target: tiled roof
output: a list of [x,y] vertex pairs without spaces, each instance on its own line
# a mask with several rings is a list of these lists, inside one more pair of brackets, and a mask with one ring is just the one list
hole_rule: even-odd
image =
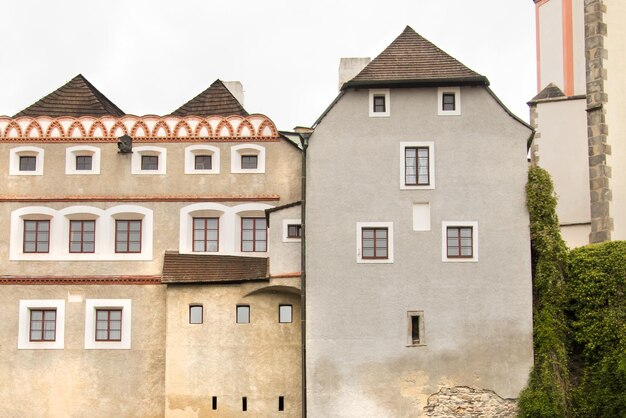
[[221,282],[237,282],[264,279],[268,279],[268,258],[239,256],[218,255],[181,254],[173,251],[165,251],[162,275],[162,283]]
[[549,83],[545,88],[534,97],[529,103],[531,103],[539,101],[565,97],[565,95],[561,89],[553,83]]
[[80,74],[64,85],[18,113],[14,117],[28,116],[31,117],[43,116],[56,117],[69,116],[73,117],[88,116],[100,117],[109,115],[118,117],[126,114],[95,88],[89,81]]
[[248,116],[248,113],[225,85],[218,79],[208,88],[173,112],[172,115],[177,116],[203,116],[203,117],[215,115],[226,116],[233,115]]
[[439,83],[478,84],[488,85],[487,78],[470,69],[457,60],[446,53],[407,26],[403,32],[380,54],[373,60],[355,77],[346,83],[342,88],[366,85],[383,85],[428,83],[433,84]]

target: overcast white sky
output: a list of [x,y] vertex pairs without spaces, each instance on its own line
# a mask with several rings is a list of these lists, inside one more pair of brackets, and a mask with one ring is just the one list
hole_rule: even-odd
[[311,125],[337,95],[337,72],[340,57],[376,57],[407,25],[474,70],[489,78],[493,90],[510,109],[524,120],[528,120],[527,102],[536,94],[534,3],[530,0],[359,0],[232,0],[222,1],[200,0],[13,0],[2,2],[0,32],[2,52],[0,63],[0,115],[13,115],[81,73],[116,105],[129,114],[168,114],[209,86],[216,79],[242,81],[245,92],[245,107],[249,112],[266,114],[284,131],[299,125]]

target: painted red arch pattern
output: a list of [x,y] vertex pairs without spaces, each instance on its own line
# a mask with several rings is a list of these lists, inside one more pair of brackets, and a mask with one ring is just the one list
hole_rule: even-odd
[[[0,117],[0,141],[11,142],[45,142],[68,141],[109,142],[116,141],[120,133],[129,134],[138,142],[180,141],[243,140],[277,140],[279,135],[275,125],[269,118],[261,114],[253,114],[246,117],[236,115],[225,117],[220,116],[198,117],[155,116],[149,115],[140,117],[129,115],[118,118],[108,116],[100,118],[88,117],[75,118],[71,117],[50,118],[46,117],[22,117],[16,118]],[[135,137],[139,130],[140,135]],[[78,131],[80,136],[75,136]]]

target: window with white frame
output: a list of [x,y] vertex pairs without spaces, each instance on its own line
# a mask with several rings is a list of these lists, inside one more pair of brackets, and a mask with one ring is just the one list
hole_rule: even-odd
[[193,145],[185,148],[185,174],[219,174],[220,170],[220,149],[216,147],[208,145]]
[[61,299],[59,300],[20,300],[19,309],[18,349],[64,349],[64,343],[65,300]]
[[434,142],[430,141],[412,141],[410,142],[400,142],[400,188],[404,190],[417,189],[435,189],[435,163]]
[[438,115],[445,116],[451,115],[449,116],[461,115],[461,102],[460,87],[442,87],[437,90],[438,98]]
[[92,146],[74,146],[66,149],[66,165],[65,172],[69,175],[95,175],[100,174],[100,148]]
[[10,150],[9,161],[9,175],[43,175],[44,169],[44,149],[38,147],[28,146],[14,147]]
[[265,173],[265,148],[262,146],[254,144],[242,144],[231,147],[231,173]]
[[393,263],[393,222],[358,222],[356,234],[357,236],[357,263]]
[[265,217],[241,217],[241,252],[267,252],[267,222]]
[[390,117],[390,89],[369,89],[369,117]]
[[49,253],[50,249],[50,220],[23,219],[23,253]]
[[301,220],[299,219],[284,219],[282,223],[282,242],[300,242],[302,233]]
[[86,299],[85,304],[85,349],[131,349],[131,299]]
[[474,262],[478,261],[478,223],[474,222],[458,221],[459,222],[449,221],[444,221],[442,224],[442,261],[447,262]]
[[193,217],[193,252],[219,252],[219,217]]
[[167,152],[166,148],[153,146],[143,146],[139,147],[134,147],[131,159],[131,174],[157,174],[155,175],[166,174],[167,158]]

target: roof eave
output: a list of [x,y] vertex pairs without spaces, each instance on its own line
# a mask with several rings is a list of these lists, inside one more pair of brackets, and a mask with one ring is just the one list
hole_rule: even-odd
[[470,86],[474,85],[486,86],[490,85],[489,80],[484,76],[478,76],[474,77],[462,77],[442,78],[420,79],[408,79],[386,80],[352,80],[344,83],[341,89],[343,91],[348,88],[363,87],[373,88],[394,87],[436,87],[459,86]]

